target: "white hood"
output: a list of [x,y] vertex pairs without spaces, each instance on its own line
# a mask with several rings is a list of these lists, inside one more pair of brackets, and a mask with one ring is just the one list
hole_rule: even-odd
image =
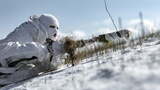
[[57,35],[57,31],[59,27],[59,23],[56,17],[52,15],[47,14],[43,14],[39,16],[35,15],[31,16],[29,20],[28,21],[23,23],[12,32],[3,40],[0,41],[0,43],[9,42],[18,42],[16,41],[21,42],[38,42],[43,44],[45,42],[46,38],[49,38],[53,40],[56,40]]

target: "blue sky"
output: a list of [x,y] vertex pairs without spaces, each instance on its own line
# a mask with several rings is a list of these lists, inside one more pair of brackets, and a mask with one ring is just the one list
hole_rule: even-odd
[[[104,4],[103,0],[0,0],[0,38],[4,38],[8,33],[12,31],[19,25],[28,19],[28,17],[34,14],[36,14],[49,13],[54,15],[57,16],[60,22],[61,26],[60,31],[66,33],[71,32],[75,30],[81,30],[89,35],[94,34],[98,28],[105,27],[113,27],[111,24],[105,25],[104,20],[108,20],[108,16],[105,11]],[[154,20],[152,21],[157,20],[156,21],[160,20],[160,8],[159,3],[160,5],[160,0],[109,0],[109,5],[108,5],[110,12],[116,21],[118,17],[120,17],[125,21],[138,18],[138,12],[141,11],[143,12],[145,19]]]

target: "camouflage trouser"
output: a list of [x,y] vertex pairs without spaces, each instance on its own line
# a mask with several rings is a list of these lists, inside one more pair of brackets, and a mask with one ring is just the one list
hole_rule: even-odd
[[39,62],[30,63],[26,62],[21,62],[16,65],[16,69],[15,72],[10,73],[8,74],[4,74],[0,75],[0,86],[2,86],[15,83],[28,79],[32,78],[39,75],[40,72],[46,72],[52,69],[53,71],[53,67],[50,67],[52,66],[48,63],[44,63],[43,61],[43,64]]

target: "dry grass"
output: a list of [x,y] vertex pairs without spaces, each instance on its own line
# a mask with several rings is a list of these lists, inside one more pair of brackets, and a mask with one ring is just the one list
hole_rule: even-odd
[[[108,49],[114,49],[114,51],[122,47],[122,45],[123,47],[125,43],[120,43],[114,44],[111,42],[98,42],[101,44],[94,43],[88,44],[94,48],[92,48],[86,47],[89,45],[85,45],[87,46],[81,45],[79,47],[79,41],[75,42],[77,41],[71,39],[70,37],[70,40],[67,36],[66,40],[65,47],[66,52],[69,54],[67,58],[65,60],[65,64],[71,64],[73,66],[79,63],[84,59],[92,56],[97,53],[102,54],[104,54],[105,51],[106,53]],[[83,46],[84,46],[85,47],[81,47]]]
[[150,33],[152,34],[148,34],[143,37],[140,37],[136,39],[132,39],[128,42],[130,42],[129,46],[126,46],[126,43],[122,42],[116,43],[115,44],[112,42],[98,42],[102,44],[98,45],[96,43],[92,43],[94,47],[92,48],[87,47],[88,45],[85,46],[84,42],[82,45],[82,41],[84,40],[78,40],[78,41],[71,39],[73,38],[66,37],[65,40],[66,41],[64,45],[65,50],[68,54],[68,56],[69,57],[65,58],[65,64],[71,64],[73,66],[80,63],[81,61],[85,59],[94,56],[92,55],[97,55],[97,58],[99,54],[100,55],[107,53],[109,49],[113,49],[113,51],[124,49],[128,47],[133,47],[138,45],[142,45],[143,42],[149,38],[155,38],[160,37],[160,33]]
[[[143,35],[138,37],[139,38],[133,38],[129,40],[128,41],[127,43],[129,43],[126,47],[126,42],[122,42],[118,40],[117,40],[116,44],[114,41],[110,41],[106,40],[104,36],[105,34],[104,35],[100,35],[99,37],[94,37],[94,41],[95,39],[98,43],[102,43],[100,45],[96,45],[98,44],[93,41],[93,43],[91,39],[89,46],[92,43],[93,48],[89,48],[87,43],[87,46],[85,42],[85,40],[74,40],[73,38],[67,37],[66,36],[65,41],[64,48],[67,53],[68,53],[68,57],[65,58],[65,64],[71,64],[73,66],[79,63],[83,60],[89,57],[92,57],[93,55],[97,55],[97,58],[99,54],[103,54],[107,53],[109,49],[112,49],[112,51],[116,51],[120,49],[120,50],[124,49],[128,47],[134,47],[138,45],[142,45],[144,41],[146,41],[150,38],[160,38],[160,32],[155,32],[157,33],[153,33],[147,34],[143,33]],[[130,34],[132,34],[129,30],[125,30],[124,28],[124,31],[128,32],[128,36],[129,38]],[[120,32],[125,35],[121,35],[123,36],[126,35],[120,31]],[[102,38],[99,38],[100,36]]]

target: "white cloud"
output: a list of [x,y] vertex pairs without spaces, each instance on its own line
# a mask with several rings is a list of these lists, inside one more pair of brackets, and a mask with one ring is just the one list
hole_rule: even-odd
[[108,28],[103,27],[105,28],[101,28],[97,29],[97,33],[99,34],[110,33],[116,31]]
[[105,19],[100,21],[96,21],[92,23],[91,22],[91,26],[99,27],[100,26],[107,26],[112,25],[112,23],[110,19]]
[[144,31],[144,34],[152,33],[157,31],[158,28],[157,27],[153,21],[152,20],[144,19],[143,22],[144,27],[143,25],[144,30],[142,33],[142,28],[140,19],[131,19],[133,20],[129,20],[127,25],[127,29],[128,29],[132,32],[134,37],[141,36]]
[[112,23],[110,19],[105,19],[102,23],[106,25],[112,25]]
[[[95,36],[99,34],[109,33],[112,32],[116,31],[113,26],[112,21],[111,23],[110,19],[106,19],[98,22],[91,22],[90,24],[86,25],[83,26],[83,28],[77,29],[72,30],[72,32],[71,33],[63,34],[69,36],[73,36],[77,39],[83,38],[87,38],[93,36],[93,35]],[[141,32],[141,27],[140,20],[138,19],[133,19],[129,20],[125,20],[124,23],[124,28],[129,29],[132,33],[133,31],[134,36],[138,35],[139,36],[141,35],[142,31]],[[143,20],[144,25],[145,33],[149,33],[154,32],[157,30],[157,25],[155,25],[155,24],[152,20],[146,19]]]
[[[150,33],[155,32],[156,29],[157,31],[157,28],[153,21],[145,19],[143,20],[144,28],[146,33]],[[141,27],[142,29],[141,25],[141,21],[138,19],[133,19],[132,21],[131,19],[128,23],[128,27],[136,29],[139,31],[141,31]]]
[[[128,20],[125,25],[127,28],[125,29],[129,29],[132,33],[134,37],[141,36],[142,34],[141,24],[139,23],[141,23],[139,19],[131,19],[133,20]],[[98,24],[100,25],[100,23],[103,24],[101,25],[106,25],[106,26],[101,26],[102,27],[97,28],[96,33],[101,34],[108,33],[116,31],[117,30],[113,29],[115,27],[112,27],[112,22],[111,24],[110,20],[105,20],[103,21]],[[144,26],[145,32],[144,30],[145,34],[146,34],[154,32],[157,30],[157,26],[155,24],[152,20],[145,19],[143,20]],[[107,27],[109,24],[111,26]]]
[[110,33],[116,31],[114,28],[112,23],[110,19],[105,19],[103,20],[98,22],[94,22],[96,23],[94,24],[96,28],[94,34],[94,35],[101,34]]
[[76,30],[72,32],[73,36],[77,37],[75,38],[78,39],[85,38],[87,36],[86,33],[81,30]]
[[88,36],[84,31],[80,30],[72,30],[72,32],[68,33],[60,32],[59,30],[58,34],[57,39],[60,39],[67,36],[72,37],[73,37],[73,39],[77,40],[78,39],[82,39],[89,38],[86,36]]

